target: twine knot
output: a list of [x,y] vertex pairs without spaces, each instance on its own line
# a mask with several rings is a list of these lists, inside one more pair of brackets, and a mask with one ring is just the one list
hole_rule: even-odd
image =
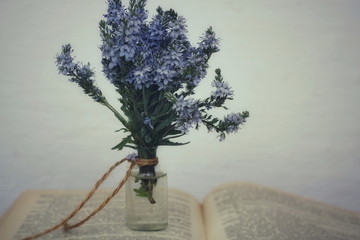
[[138,166],[143,167],[141,166],[157,165],[158,163],[158,158],[154,157],[156,158],[149,159],[135,158],[135,160],[128,159],[129,162],[135,162]]

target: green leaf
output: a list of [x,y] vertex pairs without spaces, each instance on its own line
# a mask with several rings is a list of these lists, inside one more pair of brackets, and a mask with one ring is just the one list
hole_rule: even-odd
[[191,142],[180,143],[178,142],[171,142],[171,141],[167,139],[164,139],[157,145],[161,146],[159,145],[168,146],[178,146],[185,145]]
[[111,149],[113,150],[118,149],[116,150],[121,150],[129,143],[133,143],[132,138],[132,136],[130,135],[122,139],[122,141]]
[[154,130],[155,132],[159,132],[170,125],[174,120],[172,117],[170,117],[162,121],[158,124],[155,126]]
[[248,118],[250,115],[248,111],[243,111],[242,114],[243,118]]
[[172,130],[171,130],[166,134],[169,135],[182,135],[182,131],[174,129]]
[[132,148],[133,149],[137,150],[137,146],[133,145],[125,145],[124,147]]
[[137,189],[133,189],[133,190],[136,194],[136,196],[143,197],[148,197],[148,194],[143,186],[142,186]]
[[155,108],[152,114],[154,118],[160,118],[162,116],[166,115],[171,114],[171,111],[172,105],[168,104],[163,105],[161,101],[158,102],[156,102]]
[[176,138],[181,137],[185,135],[185,133],[181,133],[181,134],[168,137],[163,139],[163,140],[167,140]]
[[130,131],[126,128],[122,128],[114,131],[117,132],[121,132],[121,131],[125,132],[129,132]]

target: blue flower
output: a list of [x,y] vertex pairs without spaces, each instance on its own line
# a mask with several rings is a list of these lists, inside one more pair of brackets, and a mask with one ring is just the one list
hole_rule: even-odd
[[70,55],[73,51],[70,44],[65,44],[67,45],[62,46],[62,52],[56,56],[56,62],[59,72],[64,75],[70,77],[69,81],[77,83],[81,87],[82,87],[85,93],[92,97],[95,101],[99,102],[102,98],[102,94],[100,90],[94,84],[94,80],[91,78],[94,76],[94,72],[90,68],[90,63],[84,65],[80,63],[73,63],[74,58]]
[[132,153],[128,155],[127,158],[128,160],[135,161],[137,157],[137,154],[136,153]]
[[186,25],[186,20],[182,16],[178,16],[176,20],[170,22],[169,21],[167,33],[168,31],[168,36],[173,39],[186,39],[186,32],[187,34]]
[[134,58],[135,54],[135,50],[134,46],[130,46],[130,45],[125,44],[120,47],[120,49],[119,56],[124,57],[126,61],[130,61]]
[[220,50],[219,47],[219,39],[216,38],[215,33],[212,29],[211,27],[210,27],[201,38],[201,42],[199,44],[200,49],[207,54],[211,54]]
[[183,133],[187,133],[190,127],[195,127],[202,122],[202,117],[201,113],[199,109],[199,101],[192,98],[185,99],[183,98],[185,97],[181,96],[180,97],[176,99],[176,101],[173,106],[173,110],[175,110],[176,111],[178,115],[176,123],[177,129],[182,131]]
[[67,76],[72,76],[72,75],[76,68],[77,67],[75,63],[73,63],[74,58],[70,55],[73,51],[70,44],[69,44],[62,46],[62,52],[56,56],[56,64],[58,67],[59,73],[60,73]]
[[148,31],[148,40],[150,44],[151,42],[151,47],[159,47],[160,40],[166,39],[165,38],[166,34],[166,30],[164,27],[160,22],[159,15],[158,15],[153,19],[152,23],[150,23]]
[[[224,140],[227,134],[236,132],[248,116],[248,111],[241,114],[228,114],[222,121],[207,113],[212,109],[223,107],[226,100],[232,99],[233,91],[229,85],[223,81],[219,69],[215,81],[211,82],[214,89],[209,97],[203,100],[197,100],[191,97],[195,93],[195,89],[206,76],[211,55],[219,50],[219,40],[210,26],[201,37],[197,46],[193,45],[188,41],[186,20],[171,9],[165,12],[159,7],[156,14],[148,20],[148,13],[145,9],[146,0],[131,0],[129,5],[126,9],[120,0],[108,0],[108,8],[103,20],[99,24],[102,42],[101,47],[103,72],[110,82],[114,85],[121,96],[120,100],[123,105],[121,109],[126,113],[129,121],[137,121],[143,119],[143,123],[153,129],[151,117],[158,122],[168,119],[166,130],[153,139],[160,139],[168,134],[178,133],[177,129],[186,134],[192,128],[198,128],[200,124],[205,125],[209,131],[213,130],[220,134],[220,140]],[[91,96],[95,101],[107,103],[101,92],[94,84],[94,73],[89,64],[74,63],[74,59],[71,55],[72,51],[70,44],[63,46],[63,51],[55,57],[59,72],[69,77],[71,82],[75,82],[84,89],[85,93]],[[126,121],[121,118],[122,124],[126,125]],[[136,115],[143,112],[147,112],[140,116]]]
[[224,118],[224,122],[227,126],[226,133],[234,133],[238,131],[239,129],[239,125],[243,124],[246,121],[240,113],[233,113],[226,115]]
[[184,53],[183,49],[179,46],[176,46],[170,50],[164,51],[162,60],[163,60],[165,65],[169,68],[174,69],[180,69],[183,67],[184,63],[184,58],[183,60]]
[[151,122],[151,119],[149,118],[145,118],[144,120],[144,124],[147,125],[152,129],[154,128]]
[[108,0],[108,7],[107,14],[106,14],[103,16],[107,19],[106,23],[116,28],[121,21],[121,20],[124,16],[124,9],[121,3],[121,1]]
[[233,95],[233,91],[230,86],[226,82],[214,80],[212,83],[212,86],[216,88],[211,94],[214,98],[219,98],[232,97]]
[[[204,52],[204,44],[197,48],[193,47],[187,39],[187,32],[185,19],[172,10],[164,11],[159,7],[157,13],[150,22],[146,22],[148,12],[144,10],[145,1],[131,2],[130,9],[124,9],[120,1],[109,0],[108,11],[104,16],[106,17],[105,25],[100,25],[102,34],[103,44],[101,48],[103,56],[103,71],[112,83],[119,86],[128,82],[134,84],[136,89],[140,89],[144,86],[149,87],[156,84],[160,89],[174,88],[183,88],[187,83],[197,87],[201,80],[206,74],[208,56]],[[152,72],[145,75],[140,70],[144,65],[148,66],[152,66]],[[210,37],[202,41],[207,44],[214,45]],[[117,77],[120,75],[124,76],[121,78]]]
[[161,66],[157,69],[156,70],[156,74],[154,78],[154,81],[160,88],[161,89],[165,88],[169,83],[173,81],[173,79],[172,79],[176,72],[169,68],[165,66]]

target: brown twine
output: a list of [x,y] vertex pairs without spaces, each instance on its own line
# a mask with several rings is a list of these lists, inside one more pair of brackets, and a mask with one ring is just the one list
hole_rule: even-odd
[[[22,240],[31,240],[36,239],[45,235],[61,227],[66,231],[70,229],[78,227],[87,221],[96,214],[104,208],[110,201],[119,191],[125,183],[129,177],[131,173],[131,171],[135,165],[141,166],[154,165],[158,165],[158,158],[146,159],[136,158],[136,160],[132,160],[125,158],[112,165],[109,169],[96,183],[91,190],[80,204],[64,219],[59,223],[40,233],[30,237],[25,238]],[[114,169],[125,161],[129,161],[131,163],[124,177],[110,195],[93,211],[89,215],[78,222],[70,225],[69,226],[68,221],[74,217],[94,194],[99,187],[107,178]]]

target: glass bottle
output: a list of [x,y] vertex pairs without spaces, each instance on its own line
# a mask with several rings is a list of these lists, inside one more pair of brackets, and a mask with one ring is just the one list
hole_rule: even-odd
[[126,183],[126,208],[125,213],[127,226],[133,230],[146,230],[148,231],[165,229],[167,227],[168,217],[167,173],[160,168],[159,165],[148,165],[140,167],[136,166],[132,169],[131,174]]

